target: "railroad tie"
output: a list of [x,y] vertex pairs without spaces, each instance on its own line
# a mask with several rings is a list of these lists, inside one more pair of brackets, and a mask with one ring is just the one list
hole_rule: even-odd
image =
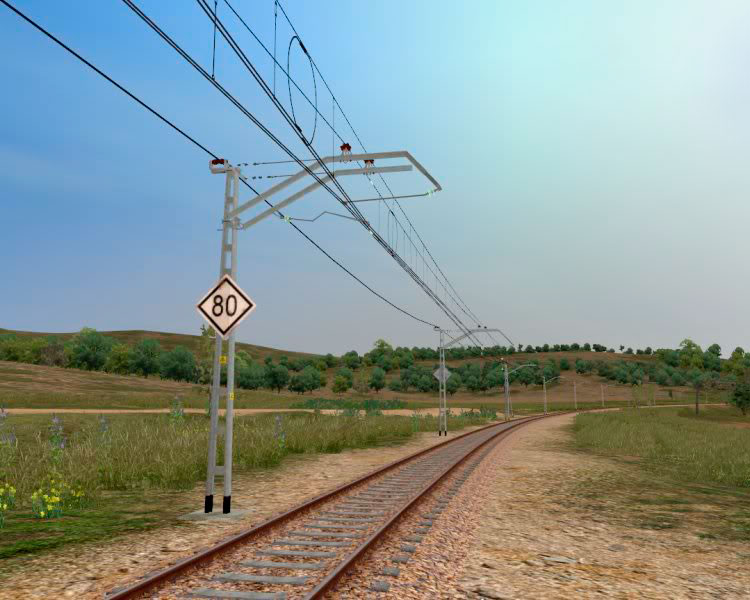
[[310,577],[290,577],[262,575],[255,575],[240,573],[223,573],[212,578],[215,580],[225,582],[246,582],[266,584],[289,585],[299,586],[304,585],[309,581]]
[[282,539],[271,542],[271,544],[275,546],[279,545],[288,546],[304,546],[337,547],[346,547],[351,546],[352,542],[346,542],[311,540],[304,540]]
[[286,600],[287,596],[285,592],[277,592],[273,593],[263,592],[246,592],[223,590],[217,590],[202,588],[197,590],[187,593],[186,597],[193,598],[209,598],[225,600],[231,599],[246,600]]
[[267,561],[257,560],[251,560],[249,561],[243,561],[239,563],[241,566],[245,566],[258,568],[275,569],[306,570],[317,570],[324,569],[326,565],[324,563],[284,562]]

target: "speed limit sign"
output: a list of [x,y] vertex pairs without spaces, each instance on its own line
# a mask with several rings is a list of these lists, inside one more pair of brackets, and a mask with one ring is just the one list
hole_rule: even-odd
[[224,275],[219,281],[197,304],[198,311],[211,325],[221,337],[226,338],[233,329],[247,316],[255,309],[256,305],[245,293],[229,275]]

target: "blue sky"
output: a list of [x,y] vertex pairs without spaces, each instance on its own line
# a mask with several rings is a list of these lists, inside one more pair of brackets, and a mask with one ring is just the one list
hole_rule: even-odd
[[[508,2],[288,2],[283,5],[363,141],[371,151],[407,149],[437,177],[445,192],[402,203],[446,275],[486,325],[502,327],[517,343],[598,342],[613,346],[675,346],[685,337],[731,349],[750,346],[746,318],[750,295],[746,256],[750,255],[747,152],[749,129],[750,5],[744,2],[612,1]],[[206,156],[10,12],[0,6],[0,80],[0,206],[2,213],[0,327],[65,332],[83,327],[196,332],[201,323],[193,304],[216,280],[223,181],[208,172]],[[435,345],[435,334],[374,298],[284,224],[274,218],[241,234],[238,280],[259,306],[238,330],[240,340],[290,349],[338,353],[351,349],[366,350],[378,336],[400,345]],[[209,147],[235,162],[284,159],[284,155],[120,2],[35,2],[18,2],[18,7]],[[418,316],[447,325],[435,306],[358,225],[333,218],[299,226],[374,288]],[[207,68],[211,63],[212,26],[194,2],[142,2],[138,4]],[[298,154],[304,152],[255,82],[219,42],[215,75]],[[274,45],[273,0],[233,3],[266,45]],[[219,11],[264,77],[272,83],[271,61],[220,4]],[[322,210],[341,210],[331,197],[320,191],[296,205],[290,215],[309,218]],[[397,194],[425,190],[418,176],[394,174],[387,179]],[[293,48],[290,65],[303,90],[312,91],[309,67]],[[291,31],[279,20],[278,52],[284,64]],[[319,124],[315,148],[330,154],[332,135]],[[294,96],[299,122],[308,132],[313,114]],[[277,96],[288,107],[287,83],[277,72]],[[331,101],[318,81],[320,111],[331,114]],[[368,192],[359,182],[345,182],[355,195]],[[249,176],[271,172],[255,167],[245,171]]]

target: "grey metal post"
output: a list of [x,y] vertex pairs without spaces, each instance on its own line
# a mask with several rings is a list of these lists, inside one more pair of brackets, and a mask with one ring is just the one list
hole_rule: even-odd
[[509,392],[509,380],[508,365],[504,361],[504,381],[505,403],[504,412],[505,416],[505,420],[508,421],[510,417]]
[[[221,383],[220,379],[221,371],[220,359],[223,341],[217,331],[216,336],[216,343],[213,364],[213,375],[210,410],[210,427],[207,470],[206,491],[204,510],[207,514],[213,511],[213,497],[215,485],[217,444],[218,432],[218,409]],[[219,278],[226,274],[231,273],[231,267],[226,267],[226,259],[228,247],[228,241],[230,230],[230,223],[227,217],[232,208],[231,179],[231,171],[226,172],[224,212],[220,258]]]
[[577,411],[577,394],[576,383],[574,380],[573,384],[574,388],[574,410]]
[[439,379],[440,412],[439,419],[439,437],[444,432],[447,437],[447,394],[445,376],[445,369],[444,336],[443,330],[441,328],[440,333],[439,364],[440,372],[441,375]]
[[543,374],[543,380],[544,400],[544,415],[547,415],[547,395],[546,382],[546,378]]
[[[223,513],[228,514],[231,510],[233,441],[233,408],[235,376],[235,334],[233,330],[229,335],[228,350],[227,383],[227,392],[225,418],[225,441],[223,503]],[[235,217],[230,223],[225,223],[225,227],[229,226],[231,230],[231,252],[230,273],[232,278],[236,280],[237,270],[237,245],[239,229],[239,218]],[[232,176],[232,191],[231,198],[227,198],[227,209],[231,205],[231,210],[236,210],[238,205],[239,181],[239,166],[227,173],[227,179]]]
[[218,412],[220,377],[220,371],[219,367],[222,345],[222,340],[220,336],[216,334],[216,340],[213,364],[213,378],[210,403],[210,432],[209,437],[206,488],[204,507],[205,514],[213,511],[214,479],[214,469],[216,462],[217,439],[218,429]]

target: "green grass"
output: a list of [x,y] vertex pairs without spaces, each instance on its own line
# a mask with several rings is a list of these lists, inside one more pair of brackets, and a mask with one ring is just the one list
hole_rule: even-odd
[[750,488],[750,430],[733,428],[716,421],[719,408],[704,408],[705,416],[696,418],[689,410],[662,409],[656,410],[632,409],[614,413],[584,414],[578,415],[574,425],[575,441],[579,448],[615,455],[633,456],[642,459],[644,465],[653,470],[688,482],[712,484]]
[[583,414],[577,416],[573,429],[572,445],[577,451],[592,452],[612,459],[608,466],[574,474],[569,480],[571,510],[584,509],[595,513],[609,522],[636,529],[663,530],[679,529],[691,533],[700,539],[750,542],[750,430],[733,428],[733,424],[750,422],[734,409],[702,406],[700,416],[695,416],[693,408],[674,408],[653,410],[631,409],[616,413]]
[[[0,558],[44,551],[62,545],[111,537],[131,531],[173,524],[177,515],[189,511],[191,507],[180,505],[185,499],[177,492],[191,489],[205,477],[208,433],[208,419],[201,415],[187,415],[182,422],[173,423],[167,415],[114,415],[107,417],[108,427],[105,433],[96,415],[70,414],[62,418],[66,445],[58,460],[54,460],[49,433],[50,417],[39,415],[10,415],[2,430],[14,430],[18,441],[13,451],[6,447],[0,453],[0,482],[8,482],[17,489],[17,507],[9,511],[0,534]],[[419,431],[436,431],[438,421],[433,417],[370,416],[363,418],[302,413],[285,413],[280,415],[286,443],[282,445],[276,433],[276,414],[236,418],[234,432],[234,464],[238,472],[277,467],[288,455],[307,453],[336,453],[349,448],[362,448],[403,442]],[[87,504],[81,508],[64,510],[62,518],[50,520],[34,519],[30,509],[30,495],[50,475],[84,490]],[[449,418],[449,430],[487,423],[487,418],[473,413]],[[219,443],[217,463],[223,464],[223,443]]]

